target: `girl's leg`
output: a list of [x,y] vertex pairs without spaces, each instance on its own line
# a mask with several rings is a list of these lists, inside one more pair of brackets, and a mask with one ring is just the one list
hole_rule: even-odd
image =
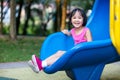
[[44,60],[47,64],[47,66],[51,65],[61,57],[66,51],[57,51],[57,52]]
[[66,51],[59,51],[49,57],[42,61],[37,57],[34,55],[32,55],[32,61],[31,59],[28,63],[30,67],[31,67],[33,71],[37,73],[45,67],[49,66],[50,65],[51,65],[63,55]]

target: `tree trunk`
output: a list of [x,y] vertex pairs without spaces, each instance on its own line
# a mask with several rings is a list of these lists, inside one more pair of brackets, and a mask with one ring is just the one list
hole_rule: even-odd
[[57,7],[56,14],[56,18],[55,25],[56,23],[55,30],[56,31],[60,31],[61,21],[61,4],[60,0],[56,0],[56,9]]
[[0,12],[1,14],[0,19],[1,17],[0,22],[0,35],[2,35],[3,22],[3,0],[1,0],[1,12]]
[[21,12],[23,4],[23,0],[20,0],[19,3],[20,8],[19,8],[18,12],[18,16],[16,18],[16,34],[19,34],[19,28],[20,22]]
[[16,20],[15,16],[16,8],[16,4],[15,0],[11,0],[10,3],[10,12],[11,10],[10,15],[10,37],[12,40],[16,40]]
[[67,4],[67,0],[64,0],[62,8],[62,19],[61,26],[61,30],[65,29],[66,23],[66,16]]
[[30,10],[31,4],[31,2],[28,2],[27,6],[25,8],[26,14],[26,18],[23,30],[23,35],[26,35],[27,34],[28,22],[30,18],[31,14]]

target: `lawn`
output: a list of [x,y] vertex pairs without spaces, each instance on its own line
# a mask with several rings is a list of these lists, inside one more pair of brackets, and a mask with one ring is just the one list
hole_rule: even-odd
[[41,37],[34,37],[28,36],[30,37],[26,36],[28,37],[21,37],[19,38],[15,41],[11,40],[8,38],[0,38],[0,63],[3,62],[13,62],[24,61],[28,61],[31,57],[32,54],[37,54],[35,55],[39,56],[40,49],[43,42],[45,38]]

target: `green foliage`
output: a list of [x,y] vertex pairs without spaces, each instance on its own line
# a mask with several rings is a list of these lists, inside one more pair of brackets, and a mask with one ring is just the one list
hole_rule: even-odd
[[9,32],[9,25],[5,25],[3,28],[3,34],[8,34]]
[[0,39],[0,59],[1,57],[0,62],[12,62],[21,61],[25,61],[31,59],[31,55],[33,54],[37,54],[35,55],[39,56],[39,52],[44,39],[45,38],[35,38],[37,37],[32,38],[28,37],[30,38],[19,39],[15,41],[12,41],[8,39]]
[[73,0],[75,1],[71,0],[70,1],[71,5],[73,6],[77,6],[83,8],[86,12],[88,9],[92,9],[92,8],[94,1],[95,0]]
[[[54,31],[47,31],[45,32],[41,24],[42,22],[40,18],[41,17],[37,17],[40,16],[36,13],[40,11],[37,9],[33,11],[34,13],[33,12],[34,16],[31,17],[33,17],[33,21],[32,19],[29,20],[28,25],[27,31],[27,35],[39,35],[43,36],[44,34],[48,35],[52,32]],[[92,6],[95,0],[66,0],[68,1],[68,5],[72,6],[76,6],[81,7],[86,11],[89,9],[92,9]],[[39,3],[40,2],[44,4],[44,5],[48,5],[50,3],[55,3],[56,0],[41,0],[43,1],[36,0],[32,0],[33,2],[31,3]],[[23,33],[23,29],[25,20],[21,21],[19,29],[19,34],[21,35]],[[6,27],[5,25],[3,28],[3,33],[5,34],[9,34],[9,26]],[[20,4],[21,1],[24,1],[22,0],[16,0],[16,2]],[[61,4],[63,4],[63,0],[61,0]],[[24,6],[26,3],[23,3]],[[26,0],[28,1],[30,0]],[[36,14],[38,15],[35,15]]]

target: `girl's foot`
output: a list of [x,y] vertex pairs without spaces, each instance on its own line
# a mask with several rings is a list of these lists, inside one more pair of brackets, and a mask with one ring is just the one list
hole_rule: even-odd
[[32,55],[32,60],[37,69],[39,69],[40,72],[43,68],[42,66],[42,62],[36,55]]
[[29,59],[28,64],[34,72],[38,73],[39,72],[39,68],[36,66],[34,64],[31,59],[30,61]]

